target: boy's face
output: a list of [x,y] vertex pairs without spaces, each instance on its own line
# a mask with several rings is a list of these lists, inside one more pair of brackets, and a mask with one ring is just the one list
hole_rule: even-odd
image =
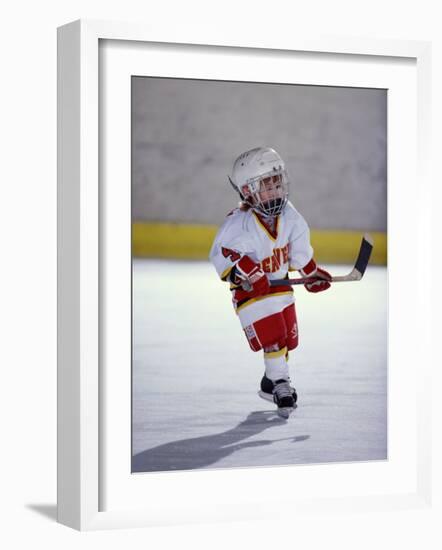
[[288,180],[286,172],[275,172],[256,177],[248,184],[244,185],[241,189],[242,195],[251,207],[265,215],[270,216],[274,216],[280,214],[287,203],[288,197]]
[[281,174],[277,174],[263,178],[260,182],[260,189],[258,194],[260,201],[265,202],[276,199],[281,199],[285,197],[285,192]]

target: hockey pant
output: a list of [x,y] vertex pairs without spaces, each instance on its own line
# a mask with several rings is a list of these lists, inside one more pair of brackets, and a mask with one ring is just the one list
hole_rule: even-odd
[[[271,312],[277,304],[266,304],[261,310],[269,314],[256,320],[252,318],[259,315],[259,311],[240,312],[238,313],[251,349],[255,351],[264,350],[264,359],[266,376],[272,380],[288,379],[288,352],[296,348],[298,344],[298,331],[295,307],[292,298],[281,296],[278,301],[282,307],[277,311]],[[267,302],[273,299],[272,298],[264,300]],[[250,320],[249,324],[243,325]]]

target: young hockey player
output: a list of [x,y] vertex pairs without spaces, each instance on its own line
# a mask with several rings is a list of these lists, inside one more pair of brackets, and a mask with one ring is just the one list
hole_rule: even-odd
[[292,288],[288,286],[270,286],[269,281],[288,277],[288,270],[299,270],[303,276],[318,277],[316,281],[304,285],[309,292],[319,292],[330,288],[330,274],[315,264],[307,223],[288,200],[289,177],[283,161],[275,150],[265,147],[259,147],[241,154],[235,161],[230,182],[241,198],[239,206],[227,215],[215,238],[210,254],[210,259],[222,280],[230,283],[234,307],[251,348],[255,353],[263,349],[265,370],[261,383],[260,397],[275,402],[279,416],[287,418],[294,408],[297,398],[296,390],[290,385],[288,362],[288,352],[296,348],[298,344],[298,329]]

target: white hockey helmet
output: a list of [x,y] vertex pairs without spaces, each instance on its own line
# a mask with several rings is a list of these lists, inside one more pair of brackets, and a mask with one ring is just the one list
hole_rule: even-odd
[[229,180],[235,190],[239,193],[241,200],[260,213],[266,216],[275,216],[281,213],[287,204],[289,180],[284,161],[274,149],[266,147],[258,147],[243,153],[234,161],[232,176]]

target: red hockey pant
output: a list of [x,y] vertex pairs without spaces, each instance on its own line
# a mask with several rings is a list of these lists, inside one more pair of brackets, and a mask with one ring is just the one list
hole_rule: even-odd
[[247,327],[244,330],[250,346],[253,351],[257,351],[275,346],[279,349],[287,347],[288,351],[295,349],[298,345],[298,330],[295,307],[293,303],[279,312],[260,319]]

